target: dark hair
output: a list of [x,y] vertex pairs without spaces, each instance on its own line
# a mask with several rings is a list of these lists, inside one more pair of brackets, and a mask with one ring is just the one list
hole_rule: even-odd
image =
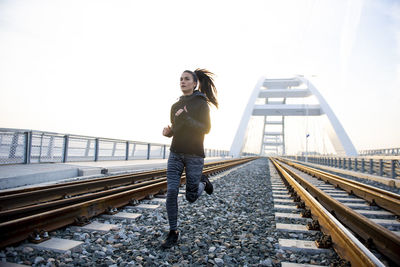
[[192,75],[194,81],[200,83],[199,87],[199,91],[205,94],[207,98],[207,101],[212,103],[217,109],[218,107],[218,102],[216,97],[217,95],[217,90],[214,84],[214,82],[213,78],[214,74],[211,72],[205,69],[201,69],[197,68],[194,72],[187,70],[183,71],[189,73]]

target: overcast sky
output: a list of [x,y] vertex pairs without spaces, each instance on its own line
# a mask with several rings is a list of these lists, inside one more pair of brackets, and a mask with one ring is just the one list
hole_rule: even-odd
[[[350,1],[299,1],[187,1],[101,1],[97,0],[61,1],[57,0],[37,1],[0,0],[0,127],[29,129],[170,144],[170,140],[161,135],[162,128],[169,123],[169,108],[180,95],[179,78],[184,69],[207,68],[214,73],[219,95],[220,109],[212,109],[212,129],[205,142],[207,148],[229,149],[248,99],[259,77],[292,77],[298,74],[305,75],[313,82],[336,114],[357,150],[394,147],[400,147],[400,5],[397,1],[354,0]],[[305,131],[310,132],[311,151],[330,152],[324,138],[315,119],[291,118],[287,125],[287,151],[292,154],[304,149]]]

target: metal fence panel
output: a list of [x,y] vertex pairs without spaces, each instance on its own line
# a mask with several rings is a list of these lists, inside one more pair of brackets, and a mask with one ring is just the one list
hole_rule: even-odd
[[67,158],[66,162],[67,161],[75,162],[84,161],[94,161],[95,157],[95,138],[87,138],[71,136],[69,138]]
[[162,145],[151,145],[150,150],[150,158],[157,159],[161,159],[163,158],[164,146]]
[[44,133],[37,133],[32,133],[31,156],[31,162],[34,163],[62,162],[63,158],[63,154],[64,140],[63,136]]
[[[168,159],[170,152],[168,145],[121,140],[84,136],[18,129],[0,128],[0,165],[8,164],[29,163],[69,162],[108,160],[123,160],[146,159]],[[228,155],[228,151],[205,149],[206,155],[210,157]]]
[[101,140],[100,138],[99,142],[98,155],[98,160],[125,160],[126,154],[126,142],[120,141]]
[[24,163],[25,159],[26,141],[26,135],[22,132],[6,132],[0,131],[0,164],[9,164]]
[[147,159],[148,145],[146,144],[136,144],[132,152],[132,153],[129,154],[134,156],[130,156],[129,159]]

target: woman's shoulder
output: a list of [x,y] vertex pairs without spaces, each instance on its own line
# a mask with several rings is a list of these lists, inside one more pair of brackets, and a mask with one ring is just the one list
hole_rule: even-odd
[[177,109],[175,108],[180,105],[179,104],[180,101],[179,100],[177,101],[173,104],[172,103],[171,110]]

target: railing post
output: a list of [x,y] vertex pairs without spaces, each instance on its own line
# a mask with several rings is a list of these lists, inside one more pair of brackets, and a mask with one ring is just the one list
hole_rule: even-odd
[[381,159],[379,159],[379,175],[382,176],[383,176],[383,160]]
[[19,136],[18,132],[14,132],[12,139],[12,140],[9,153],[9,157],[10,159],[15,158],[18,145],[18,142]]
[[147,160],[151,159],[150,158],[150,153],[151,145],[152,144],[148,143],[147,154]]
[[350,157],[348,160],[348,169],[351,170],[352,168],[352,161]]
[[129,160],[129,141],[126,141],[126,147],[125,160]]
[[42,156],[43,144],[43,139],[44,133],[41,133],[40,139],[40,143],[39,156],[38,161],[40,164]]
[[391,160],[391,178],[396,178],[395,165],[396,160]]
[[[91,141],[90,139],[87,139],[86,148],[85,147],[85,152],[84,156],[87,157],[88,157],[90,149]],[[96,147],[96,144],[95,145]]]
[[163,148],[163,159],[167,158],[166,157],[166,145],[164,145]]
[[117,143],[115,140],[113,143],[112,155],[111,156],[112,158],[115,157],[116,147],[117,147]]
[[368,160],[370,161],[370,171],[369,169],[370,174],[373,174],[373,170],[374,164],[373,159]]
[[69,136],[68,135],[64,135],[64,140],[63,151],[63,155],[62,162],[67,162],[68,154],[69,138]]
[[358,160],[356,157],[354,160],[354,171],[358,171]]
[[47,152],[47,157],[51,159],[52,161],[54,157],[54,137],[55,136],[51,135],[49,141]]
[[136,147],[136,143],[133,143],[133,145],[131,157],[134,159],[135,151]]
[[99,138],[96,138],[95,141],[95,159],[93,160],[98,161],[99,153]]
[[25,154],[24,163],[26,164],[30,164],[31,156],[32,137],[32,133],[30,130],[29,132],[25,132]]
[[363,157],[361,160],[361,172],[364,173],[365,171],[365,161]]

